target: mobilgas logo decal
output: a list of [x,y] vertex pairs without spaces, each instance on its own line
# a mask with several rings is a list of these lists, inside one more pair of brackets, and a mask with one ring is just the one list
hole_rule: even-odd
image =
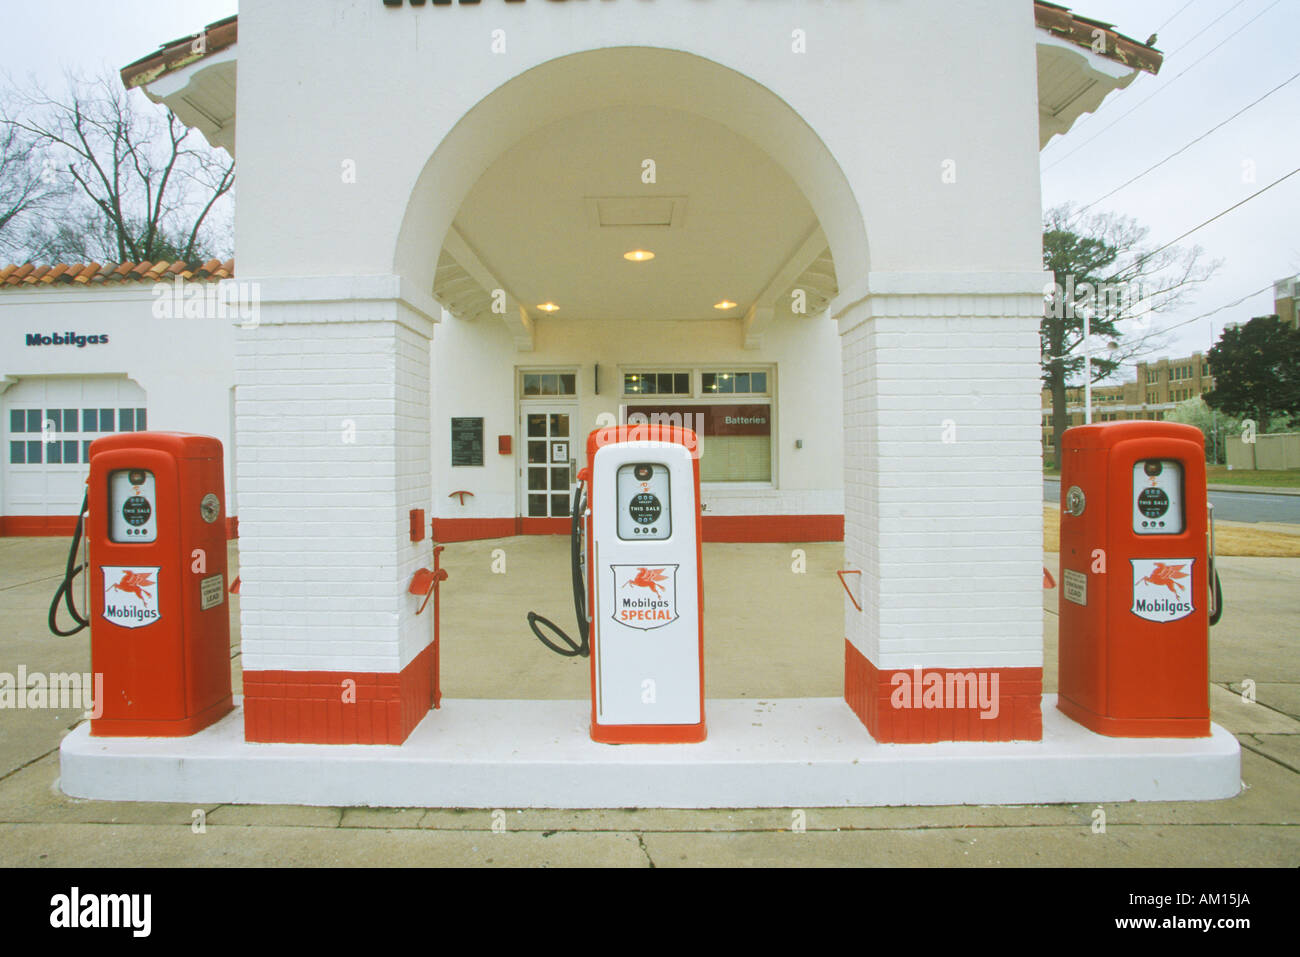
[[86,345],[105,344],[109,342],[108,334],[86,335],[80,335],[72,331],[47,335],[36,333],[26,335],[26,346],[57,345],[73,345],[83,349]]
[[610,565],[614,578],[614,607],[611,617],[617,622],[632,628],[648,631],[665,626],[678,618],[676,595],[676,576],[679,564],[650,566],[630,565]]
[[1191,586],[1194,559],[1190,558],[1156,559],[1130,559],[1133,570],[1133,598],[1132,613],[1143,619],[1160,623],[1176,621],[1195,612],[1195,604]]
[[160,619],[158,587],[159,566],[103,566],[104,586],[104,604],[103,617],[110,622],[121,627],[136,628],[151,624]]

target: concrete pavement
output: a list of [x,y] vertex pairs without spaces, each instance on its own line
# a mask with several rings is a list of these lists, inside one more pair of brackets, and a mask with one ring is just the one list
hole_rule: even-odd
[[[781,809],[746,811],[364,809],[94,802],[70,799],[58,790],[58,742],[82,718],[77,711],[0,710],[0,861],[10,866],[297,865],[898,865],[1295,866],[1300,860],[1300,662],[1294,651],[1300,597],[1300,559],[1221,558],[1226,613],[1210,639],[1213,718],[1241,740],[1244,791],[1232,800],[1200,803],[1133,803],[1097,806]],[[841,694],[843,653],[840,545],[746,545],[706,544],[706,684],[710,697],[820,696]],[[567,541],[562,538],[517,538],[450,545],[443,557],[451,575],[443,594],[444,694],[454,697],[580,698],[586,696],[586,661],[555,657],[531,636],[523,617],[532,608],[569,630],[572,618],[567,581]],[[60,539],[0,539],[0,672],[88,671],[88,639],[54,639],[45,632],[45,610],[60,576],[67,543]],[[1055,691],[1056,593],[1044,592],[1045,690]],[[503,556],[506,573],[493,574],[492,563]],[[239,677],[237,631],[232,671]]]

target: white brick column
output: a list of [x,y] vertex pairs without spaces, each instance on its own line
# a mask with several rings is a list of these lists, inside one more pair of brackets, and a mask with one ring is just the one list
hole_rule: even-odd
[[[863,611],[846,601],[846,699],[878,739],[890,741],[1041,737],[1042,587],[1042,496],[1039,345],[1043,276],[1032,274],[871,274],[868,293],[837,307],[842,343],[845,437],[845,561]],[[998,701],[979,709],[921,699],[922,685],[932,691],[952,673],[971,674],[991,693],[996,676]]]
[[262,299],[256,325],[240,330],[236,362],[236,432],[240,518],[241,631],[245,689],[246,736],[251,740],[399,743],[427,709],[432,615],[415,616],[420,601],[406,592],[414,570],[430,563],[430,539],[411,543],[409,511],[419,507],[431,516],[429,348],[438,309],[391,276],[352,279],[277,280],[257,283]]

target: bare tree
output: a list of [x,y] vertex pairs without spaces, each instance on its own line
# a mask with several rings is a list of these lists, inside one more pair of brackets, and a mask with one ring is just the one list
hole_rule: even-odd
[[45,161],[41,152],[35,145],[31,136],[12,126],[0,126],[0,261],[30,261],[23,241],[45,219],[54,214],[68,202],[70,188]]
[[25,246],[48,258],[124,261],[192,260],[229,254],[229,232],[211,228],[214,210],[234,186],[234,162],[224,151],[213,149],[169,111],[147,101],[139,91],[126,91],[115,76],[105,75],[91,82],[69,74],[67,94],[59,98],[37,90],[11,91],[0,105],[0,128],[28,138],[44,155],[44,168],[53,169],[68,191],[68,200],[55,217],[45,218],[24,233]]
[[1114,374],[1121,366],[1147,356],[1167,343],[1167,337],[1151,327],[1159,313],[1184,304],[1196,285],[1209,279],[1221,263],[1205,261],[1201,248],[1155,247],[1145,242],[1149,230],[1130,218],[1108,212],[1080,218],[1069,204],[1048,210],[1044,217],[1044,268],[1054,274],[1054,286],[1046,291],[1040,335],[1044,384],[1051,394],[1054,447],[1059,451],[1068,420],[1067,387],[1082,376],[1085,365],[1084,316],[1094,343],[1106,342],[1106,354],[1092,357],[1092,382],[1098,382]]

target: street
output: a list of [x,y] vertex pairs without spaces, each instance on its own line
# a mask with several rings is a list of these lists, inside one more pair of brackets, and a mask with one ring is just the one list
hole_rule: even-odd
[[[1214,508],[1214,515],[1217,520],[1257,523],[1281,523],[1300,524],[1300,495],[1275,494],[1245,490],[1241,491],[1224,491],[1212,489],[1207,495]],[[1055,505],[1060,505],[1060,479],[1044,478],[1044,502]]]

